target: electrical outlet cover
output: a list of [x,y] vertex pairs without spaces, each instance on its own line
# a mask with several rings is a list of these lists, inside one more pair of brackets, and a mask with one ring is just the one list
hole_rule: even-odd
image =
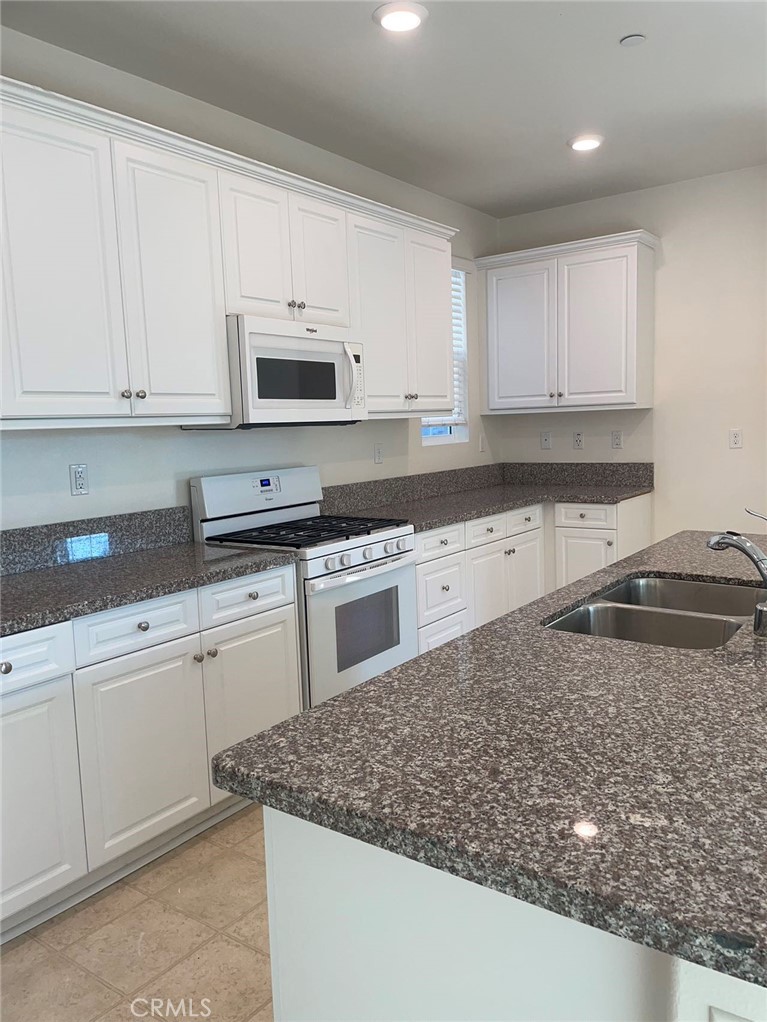
[[573,448],[577,450],[582,450],[584,447],[584,436],[583,432],[573,432]]
[[623,449],[624,444],[623,441],[623,430],[611,430],[611,445],[613,449]]

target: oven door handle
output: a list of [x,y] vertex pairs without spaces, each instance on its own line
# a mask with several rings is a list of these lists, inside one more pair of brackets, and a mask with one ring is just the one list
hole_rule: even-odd
[[386,574],[396,569],[415,563],[416,559],[415,553],[411,552],[380,565],[362,569],[354,569],[348,573],[314,580],[308,580],[306,584],[306,594],[310,596]]
[[352,406],[352,402],[355,389],[356,379],[356,365],[352,351],[348,343],[344,341],[343,347],[349,363],[350,371],[350,385],[346,400],[345,407],[349,410]]

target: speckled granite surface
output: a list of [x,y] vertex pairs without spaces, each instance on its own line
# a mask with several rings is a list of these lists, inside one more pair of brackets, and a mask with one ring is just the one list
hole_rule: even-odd
[[284,552],[220,550],[193,543],[186,543],[7,576],[3,579],[0,594],[0,635],[4,636],[121,606],[266,570],[295,562],[294,554]]
[[[215,757],[215,782],[228,790],[651,947],[758,984],[767,985],[767,645],[745,625],[724,648],[712,651],[678,650],[547,630],[540,624],[631,575],[652,574],[757,584],[758,575],[746,559],[736,553],[707,551],[705,532],[677,535],[418,658]],[[598,827],[595,837],[578,837],[573,824],[586,820]]]
[[627,462],[601,463],[588,462],[584,463],[546,462],[542,463],[503,463],[503,483],[535,485],[571,485],[593,487],[603,486],[633,488],[652,488],[654,481],[654,463]]

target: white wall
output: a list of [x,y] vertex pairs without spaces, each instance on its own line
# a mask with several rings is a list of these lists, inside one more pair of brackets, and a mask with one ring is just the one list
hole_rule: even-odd
[[[653,412],[562,413],[513,417],[494,446],[499,456],[508,460],[655,460],[657,539],[684,528],[764,530],[742,511],[745,504],[767,512],[767,342],[765,296],[767,292],[767,167],[763,166],[517,216],[500,221],[500,251],[515,250],[643,227],[661,238],[656,285],[655,402]],[[608,433],[616,427],[625,430],[624,452],[610,450]],[[729,450],[728,431],[735,426],[744,429],[744,449]],[[538,431],[545,428],[554,432],[552,453],[540,451]],[[572,450],[572,431],[585,429],[586,445],[583,453]]]
[[[479,417],[475,414],[470,425],[471,439],[467,444],[421,447],[418,420],[384,421],[340,428],[269,429],[246,432],[183,432],[177,428],[121,428],[13,433],[1,437],[2,524],[4,528],[188,503],[186,481],[192,475],[261,467],[319,463],[325,484],[483,464],[493,460],[492,450],[479,454]],[[455,255],[470,258],[496,250],[498,222],[487,215],[425,191],[218,108],[5,28],[2,34],[2,69],[4,75],[129,115],[458,228],[460,233],[452,240]],[[469,325],[471,407],[479,408],[477,314],[471,311]],[[82,462],[89,465],[91,495],[74,499],[69,493],[68,464]],[[384,444],[384,465],[373,464],[373,443]]]

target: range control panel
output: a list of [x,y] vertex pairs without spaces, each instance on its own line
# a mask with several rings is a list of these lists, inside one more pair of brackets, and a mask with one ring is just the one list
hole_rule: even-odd
[[280,479],[278,475],[271,475],[269,476],[263,476],[253,477],[252,481],[252,485],[255,490],[263,494],[275,493],[279,493],[281,489],[280,484]]

